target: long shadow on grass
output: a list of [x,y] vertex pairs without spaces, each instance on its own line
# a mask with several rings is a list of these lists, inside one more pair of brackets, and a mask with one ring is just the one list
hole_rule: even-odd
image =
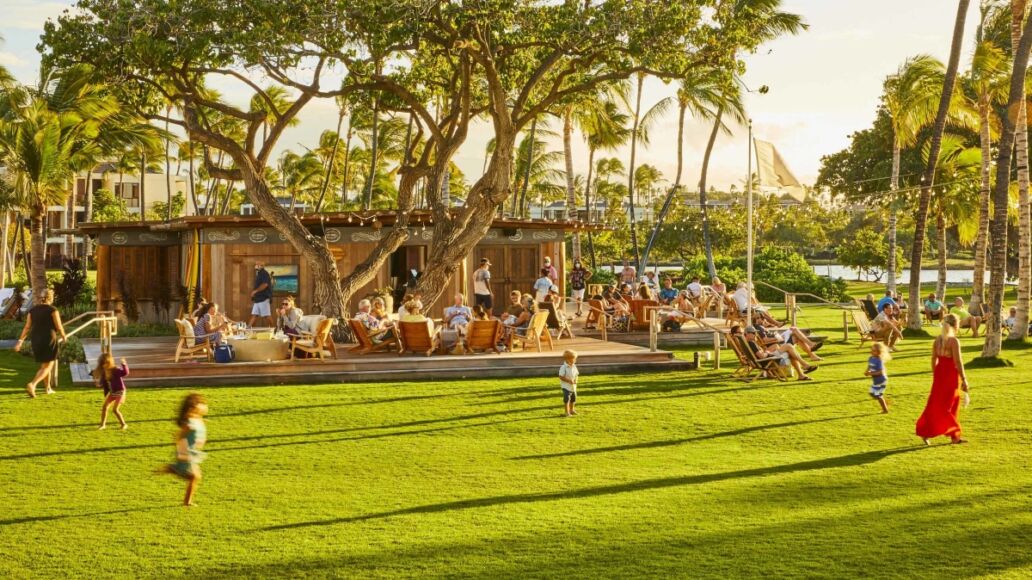
[[277,531],[369,521],[405,515],[428,514],[498,506],[598,497],[633,492],[704,484],[732,480],[867,465],[891,456],[928,449],[927,446],[916,446],[874,451],[776,466],[698,475],[651,479],[612,485],[592,487],[559,492],[516,494],[463,500],[418,506],[357,516],[270,526],[258,529],[260,531]]
[[27,523],[46,522],[59,520],[83,518],[92,518],[100,516],[142,512],[160,510],[170,510],[181,506],[167,505],[169,506],[161,506],[138,508],[131,508],[99,512],[83,513],[78,513],[44,516],[30,516],[0,520],[0,527]]
[[585,449],[556,453],[520,456],[510,458],[514,460],[531,460],[578,456],[612,452],[626,451],[658,448],[674,446],[690,443],[736,436],[752,433],[798,426],[869,417],[870,414],[841,417],[837,417],[779,423],[766,425],[759,425],[733,430],[713,433],[693,437],[665,440],[642,442],[638,443]]

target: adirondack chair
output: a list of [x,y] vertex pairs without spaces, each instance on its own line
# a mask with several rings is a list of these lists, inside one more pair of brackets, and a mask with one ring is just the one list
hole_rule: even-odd
[[748,363],[752,370],[745,376],[746,380],[752,381],[754,377],[749,379],[754,372],[758,371],[765,374],[770,378],[774,378],[781,382],[786,381],[789,377],[791,372],[788,368],[781,365],[782,358],[779,356],[759,356],[747,343],[744,337],[736,336],[732,336],[732,340],[738,343],[738,347]]
[[695,317],[701,319],[706,317],[710,309],[715,303],[718,298],[714,293],[705,293],[701,296],[700,296],[695,304]]
[[181,358],[185,357],[190,359],[204,357],[206,361],[211,362],[213,358],[214,347],[211,342],[211,338],[215,333],[207,334],[199,337],[194,335],[194,327],[189,319],[177,319],[175,321],[179,334],[179,339],[176,350],[174,361],[178,363]]
[[724,298],[725,318],[725,324],[730,327],[735,323],[744,325],[746,320],[739,310],[736,302],[731,294],[725,294]]
[[493,351],[500,354],[502,351],[498,346],[503,334],[503,326],[500,320],[476,320],[471,322],[467,328],[466,347],[469,351]]
[[513,331],[510,335],[509,344],[509,350],[512,351],[516,342],[521,343],[525,351],[528,345],[533,344],[536,348],[538,352],[542,352],[542,340],[547,340],[550,351],[554,349],[552,338],[547,329],[547,324],[548,312],[544,311],[539,311],[532,316],[528,326],[522,333],[518,329]]
[[878,315],[878,311],[876,303],[872,300],[864,299],[858,300],[858,301],[862,310],[869,320],[873,320]]
[[599,327],[603,320],[604,311],[605,313],[601,300],[592,299],[588,301],[588,313],[585,319],[585,328],[591,329],[592,328]]
[[560,313],[553,302],[542,302],[538,304],[539,310],[544,311],[548,313],[547,328],[556,330],[555,336],[557,341],[565,334],[570,338],[574,338],[571,326],[564,313]]
[[633,330],[642,331],[647,331],[649,328],[649,316],[647,307],[660,306],[659,302],[655,300],[635,299],[630,301],[632,320],[630,325]]
[[862,348],[865,342],[879,340],[879,338],[872,328],[870,320],[864,310],[850,310],[855,325],[860,336],[860,347]]
[[384,352],[388,351],[392,348],[396,350],[400,349],[400,343],[396,335],[392,332],[390,336],[379,342],[373,341],[362,322],[356,319],[349,319],[349,325],[358,345],[349,348],[349,352],[357,354],[367,354],[375,352]]
[[314,355],[321,360],[328,356],[331,358],[335,358],[335,353],[330,350],[332,342],[331,332],[334,325],[338,323],[336,318],[326,318],[319,322],[311,338],[299,337],[295,336],[290,338],[290,359],[293,360],[298,352],[304,353],[307,355]]
[[415,354],[422,354],[428,357],[435,351],[440,351],[442,347],[441,328],[435,328],[432,333],[427,322],[406,322],[402,321],[397,323],[398,333],[401,344],[399,351],[399,356],[407,352],[411,352]]

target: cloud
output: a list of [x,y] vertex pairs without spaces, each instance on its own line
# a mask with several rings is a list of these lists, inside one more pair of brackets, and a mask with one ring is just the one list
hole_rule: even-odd
[[13,53],[4,51],[0,51],[0,65],[5,66],[12,67],[26,64],[26,61]]

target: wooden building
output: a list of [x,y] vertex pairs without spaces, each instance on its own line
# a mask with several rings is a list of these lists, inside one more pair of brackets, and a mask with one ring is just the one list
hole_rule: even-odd
[[[179,315],[186,289],[197,285],[201,296],[215,302],[233,319],[248,320],[251,308],[250,294],[254,279],[254,262],[261,259],[276,278],[275,296],[294,295],[305,313],[314,313],[314,285],[310,268],[276,230],[258,216],[191,216],[168,223],[147,223],[81,224],[81,230],[97,239],[97,309],[126,312],[125,294],[133,296],[141,321],[166,321]],[[578,225],[555,221],[497,219],[470,256],[465,259],[437,302],[427,312],[438,317],[455,292],[472,293],[472,273],[484,256],[492,262],[492,286],[495,293],[496,312],[504,308],[510,290],[530,292],[547,255],[560,273],[560,287],[564,291],[565,246],[564,233]],[[344,276],[363,260],[394,221],[392,213],[362,212],[305,216],[302,220],[312,234],[324,239],[336,257],[339,271]],[[376,290],[391,288],[400,296],[412,270],[423,271],[431,239],[431,228],[423,225],[430,215],[416,215],[407,241],[384,264],[374,279],[353,297],[349,309],[354,313],[357,302]]]

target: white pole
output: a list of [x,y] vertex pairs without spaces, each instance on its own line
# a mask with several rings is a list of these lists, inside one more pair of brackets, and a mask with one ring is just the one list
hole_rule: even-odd
[[752,320],[753,270],[753,203],[752,180],[752,149],[753,145],[752,130],[752,122],[750,118],[748,125],[748,154],[746,191],[747,201],[747,288],[749,295],[746,317],[746,324],[751,326]]

